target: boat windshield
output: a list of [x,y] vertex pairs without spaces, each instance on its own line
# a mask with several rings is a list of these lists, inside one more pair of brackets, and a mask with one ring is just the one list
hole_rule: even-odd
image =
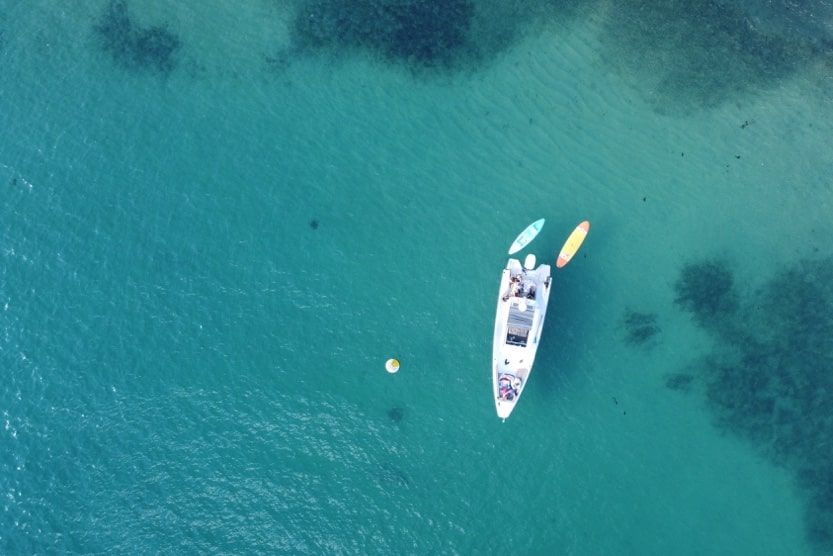
[[526,347],[530,329],[531,329],[534,312],[530,307],[524,311],[520,311],[518,303],[513,303],[510,308],[508,319],[508,323],[506,340],[506,344],[523,347]]

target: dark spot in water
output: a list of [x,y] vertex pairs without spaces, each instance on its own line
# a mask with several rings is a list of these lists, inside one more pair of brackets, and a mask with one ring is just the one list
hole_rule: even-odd
[[692,383],[694,379],[693,375],[686,373],[675,373],[666,376],[665,384],[667,388],[678,391],[688,392],[691,388]]
[[747,120],[745,120],[743,124],[740,126],[742,130],[749,126],[750,122]]
[[735,156],[736,159],[740,159],[741,157],[741,155],[737,154]]
[[303,3],[297,12],[293,24],[293,42],[298,49],[365,49],[379,54],[389,60],[404,62],[426,67],[451,65],[468,45],[467,35],[474,11],[473,4],[466,0],[448,0],[441,2],[417,0],[311,0]]
[[319,222],[317,219],[313,219],[309,221],[309,225],[313,230],[317,230],[319,226]]
[[[829,57],[823,41],[830,36],[831,10],[827,9],[827,20],[822,20],[808,8],[800,17],[786,16],[783,7],[791,3],[721,2],[710,0],[668,0],[660,2],[645,0],[620,0],[608,3],[605,32],[601,36],[607,48],[617,55],[612,57],[623,76],[642,92],[657,112],[687,112],[716,106],[760,89],[773,88],[801,69],[813,67],[813,62]],[[761,16],[762,10],[769,10],[765,26]],[[758,4],[773,4],[769,8]]]
[[674,287],[676,295],[675,302],[680,308],[691,313],[697,322],[704,325],[732,315],[738,307],[738,297],[733,285],[733,277],[723,262],[718,260],[710,260],[689,264],[684,266]]
[[397,424],[401,422],[405,416],[406,412],[404,408],[396,406],[391,408],[387,411],[387,415],[390,420]]
[[177,65],[176,55],[182,45],[178,37],[162,26],[139,27],[131,20],[125,0],[112,0],[94,28],[102,48],[122,67],[133,70],[155,71],[164,74],[169,73]]
[[480,69],[523,38],[550,22],[561,22],[574,13],[581,2],[574,0],[554,2],[550,0],[519,0],[511,2],[477,2],[473,0],[299,0],[291,25],[291,49],[297,56],[309,53],[326,53],[337,56],[359,52],[367,54],[381,61],[405,67],[417,74],[425,74],[426,70],[433,72],[468,71]]
[[616,405],[618,405],[618,401],[616,397],[612,397],[612,399]]
[[[717,425],[746,439],[774,463],[793,472],[806,500],[805,522],[808,539],[822,551],[833,551],[833,474],[830,463],[833,458],[833,326],[833,259],[802,261],[779,272],[760,289],[748,292],[740,303],[727,269],[719,263],[708,261],[685,265],[677,285],[684,285],[685,294],[677,306],[692,314],[696,322],[712,335],[716,346],[702,364],[696,365],[697,380],[703,384],[707,402]],[[695,270],[721,284],[713,293],[718,301],[705,301],[706,293],[715,287],[691,276]]]
[[649,313],[642,313],[634,311],[630,309],[626,309],[624,313],[622,321],[625,328],[625,339],[628,344],[635,345],[644,345],[656,335],[660,330],[656,323],[656,315]]
[[14,177],[11,182],[13,186],[16,186],[18,182],[18,179],[15,177]]
[[264,60],[269,70],[275,73],[284,73],[289,67],[291,63],[290,51],[286,50],[281,50],[272,55],[265,55]]
[[642,201],[645,202],[647,201],[647,197],[644,197],[643,196]]
[[685,153],[683,152],[681,152],[681,157],[684,157],[685,155]]

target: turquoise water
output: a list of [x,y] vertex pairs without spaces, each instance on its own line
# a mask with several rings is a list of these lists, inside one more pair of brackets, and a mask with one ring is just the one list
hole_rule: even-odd
[[[799,554],[833,551],[833,479],[829,470],[833,366],[831,282],[833,87],[830,10],[822,3],[790,16],[738,3],[726,9],[595,2],[564,5],[449,2],[445,34],[414,35],[391,39],[391,19],[366,19],[376,3],[304,2],[201,6],[156,0],[55,7],[54,2],[0,2],[0,359],[2,366],[0,452],[0,545],[3,553],[98,552],[354,553]],[[549,261],[580,219],[593,224],[579,257],[556,275],[543,342],[527,392],[507,423],[495,418],[489,367],[495,299],[507,248],[520,229],[541,216],[548,222],[530,250]],[[403,362],[398,375],[385,374],[384,361],[394,355]],[[727,274],[736,300],[719,289]],[[440,22],[416,8],[434,29]]]

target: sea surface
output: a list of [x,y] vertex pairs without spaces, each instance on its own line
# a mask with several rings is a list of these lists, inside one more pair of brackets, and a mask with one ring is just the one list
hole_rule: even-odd
[[[793,555],[833,553],[833,38],[831,2],[678,1],[266,0],[236,2],[0,0],[0,554],[91,553]],[[548,222],[528,250],[549,264],[576,223],[591,220],[591,231],[576,259],[555,274],[547,322],[529,385],[510,420],[497,419],[491,392],[491,339],[500,274],[514,236],[538,217]],[[384,372],[388,357],[401,359],[398,375]]]

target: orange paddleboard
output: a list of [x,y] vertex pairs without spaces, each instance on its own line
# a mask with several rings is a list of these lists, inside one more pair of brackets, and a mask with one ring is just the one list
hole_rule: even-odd
[[563,246],[558,256],[556,263],[557,268],[563,268],[571,260],[580,247],[586,236],[589,231],[590,225],[589,221],[583,221],[578,225],[570,235]]

